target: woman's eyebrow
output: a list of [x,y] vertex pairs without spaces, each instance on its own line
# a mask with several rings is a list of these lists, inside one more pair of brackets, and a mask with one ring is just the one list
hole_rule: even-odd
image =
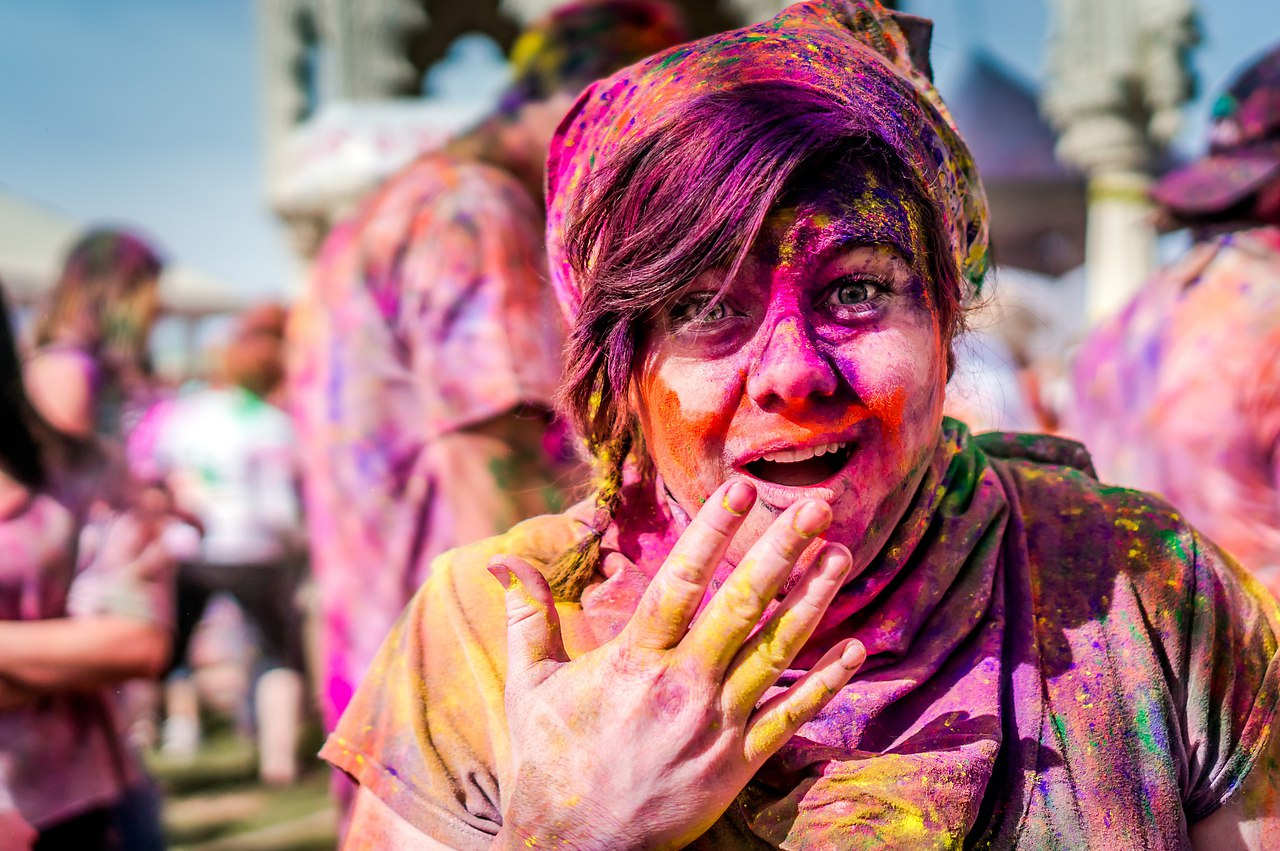
[[860,248],[890,248],[908,265],[915,263],[915,253],[908,240],[895,233],[881,229],[862,229],[858,228],[847,234],[839,235],[823,253],[829,257],[850,252]]

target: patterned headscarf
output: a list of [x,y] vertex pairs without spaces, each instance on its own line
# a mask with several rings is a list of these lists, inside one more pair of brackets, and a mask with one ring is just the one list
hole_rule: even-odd
[[928,60],[929,22],[890,12],[873,0],[811,0],[792,6],[769,21],[666,50],[589,87],[567,115],[551,145],[548,169],[548,248],[552,281],[568,318],[576,317],[582,294],[568,260],[563,241],[569,219],[580,205],[591,177],[631,145],[660,129],[695,99],[755,84],[783,83],[815,91],[847,109],[852,123],[899,155],[938,212],[957,267],[976,293],[988,266],[987,202],[973,161],[932,81]]

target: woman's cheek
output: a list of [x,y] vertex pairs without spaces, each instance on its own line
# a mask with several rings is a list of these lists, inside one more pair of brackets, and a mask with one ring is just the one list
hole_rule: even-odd
[[883,468],[888,472],[904,473],[915,464],[914,458],[922,442],[931,442],[940,418],[944,394],[945,358],[930,327],[916,327],[915,323],[864,336],[841,352],[841,371],[880,429]]
[[704,364],[667,362],[650,372],[642,387],[642,424],[652,457],[667,485],[679,499],[700,501],[718,485],[724,476],[722,455],[726,431],[734,410],[733,393],[726,380]]

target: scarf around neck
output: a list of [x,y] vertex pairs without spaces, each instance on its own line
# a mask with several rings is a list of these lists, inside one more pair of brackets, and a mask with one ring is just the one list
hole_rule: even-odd
[[[839,593],[804,651],[774,689],[791,685],[834,643],[853,635],[866,644],[867,661],[849,685],[766,764],[720,822],[692,848],[763,847],[810,849],[877,847],[926,848],[1017,844],[1038,777],[1065,768],[1064,755],[1082,744],[1093,721],[1047,711],[1042,677],[1061,675],[1077,665],[1061,629],[1107,617],[1107,594],[1090,590],[1073,605],[1055,610],[1054,629],[1037,622],[1039,539],[1055,540],[1089,529],[1093,510],[1062,509],[1063,495],[1098,489],[1087,454],[1079,444],[1043,436],[989,434],[975,438],[957,421],[946,419],[932,462],[909,508],[881,553]],[[604,542],[601,572],[582,595],[583,612],[599,642],[611,638],[625,624],[650,579],[688,520],[657,483],[633,479]],[[1095,565],[1078,562],[1082,577],[1110,585],[1122,574],[1102,556]],[[1050,807],[1078,807],[1097,790],[1074,788]],[[1164,548],[1150,548],[1133,568],[1148,569],[1169,555]],[[1143,791],[1118,761],[1119,795]],[[1134,535],[1149,538],[1173,533],[1150,522]],[[1128,835],[1148,835],[1153,829],[1139,818]],[[1141,670],[1143,679],[1164,683],[1161,670]],[[1045,514],[1030,535],[1023,519]],[[1126,835],[1122,817],[1115,817],[1119,837]]]

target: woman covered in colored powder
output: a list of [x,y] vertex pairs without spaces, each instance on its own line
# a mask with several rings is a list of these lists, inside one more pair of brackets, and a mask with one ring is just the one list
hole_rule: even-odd
[[93,438],[71,437],[51,427],[25,394],[7,306],[0,296],[0,549],[0,788],[0,841],[0,848],[25,848],[24,837],[12,830],[12,808],[36,829],[35,849],[145,849],[162,847],[157,811],[151,805],[149,787],[138,761],[127,745],[111,693],[128,679],[158,676],[168,658],[173,618],[172,559],[163,542],[164,502],[140,500],[124,508],[120,498],[131,492],[120,464]]
[[319,590],[321,704],[331,729],[392,625],[422,581],[431,560],[445,550],[491,536],[522,520],[564,506],[563,491],[580,483],[580,470],[551,415],[561,374],[564,331],[546,275],[541,197],[546,148],[558,120],[582,88],[599,77],[684,39],[683,25],[670,7],[657,0],[606,0],[568,4],[533,26],[513,48],[514,79],[497,115],[390,178],[352,220],[336,228],[324,246],[310,292],[294,314],[291,330],[290,401],[306,466],[304,481],[314,576]]
[[927,24],[856,0],[812,0],[759,25],[667,51],[592,86],[565,119],[550,151],[548,241],[552,275],[572,323],[565,397],[601,468],[596,499],[439,558],[322,753],[360,782],[350,847],[451,848],[1250,848],[1276,847],[1276,753],[1271,734],[1280,684],[1276,603],[1164,502],[1138,492],[1100,486],[1080,445],[1043,437],[974,436],[941,413],[963,302],[981,282],[986,262],[985,199],[971,160],[928,77]]

